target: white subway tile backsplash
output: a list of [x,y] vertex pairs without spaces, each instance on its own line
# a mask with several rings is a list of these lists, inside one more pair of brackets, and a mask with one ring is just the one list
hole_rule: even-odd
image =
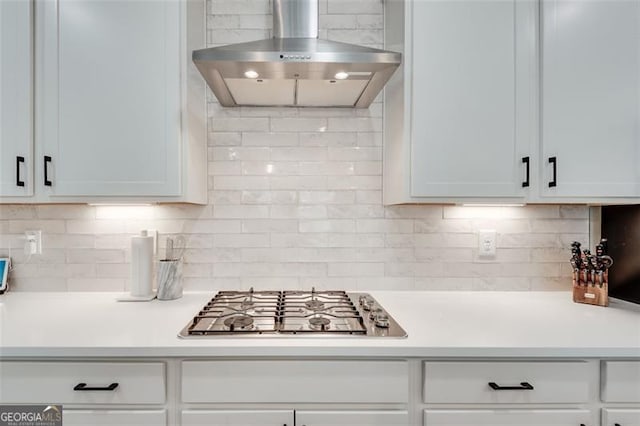
[[36,206],[14,205],[0,205],[0,220],[23,219],[36,219]]
[[235,161],[210,161],[208,164],[208,174],[212,176],[221,176],[228,175],[232,176],[241,174],[242,170],[242,166],[239,162]]
[[257,14],[262,14],[262,15],[270,13],[269,0],[208,0],[207,4],[209,13],[212,14],[236,15]]
[[299,135],[299,140],[300,146],[321,146],[325,147],[338,146],[353,146],[358,145],[358,135],[353,132],[316,132],[312,133],[308,132],[301,132]]
[[[66,221],[66,231],[70,234],[121,234],[125,232],[125,222],[119,219],[117,220],[70,220]],[[53,232],[51,231],[47,231],[43,228],[43,232]],[[46,221],[41,221],[40,224],[41,224]]]
[[340,276],[353,277],[375,277],[384,276],[384,263],[333,263],[329,264],[328,273],[330,277]]
[[327,179],[327,189],[334,190],[356,190],[360,189],[369,190],[380,190],[382,187],[382,180],[381,176],[329,176]]
[[216,176],[213,181],[213,190],[258,190],[269,189],[270,186],[268,177],[258,176]]
[[242,145],[247,146],[268,147],[291,146],[297,146],[299,143],[299,133],[288,133],[284,132],[280,133],[272,132],[265,133],[261,132],[243,132],[241,138]]
[[346,43],[357,44],[368,46],[379,46],[383,44],[383,35],[377,30],[373,29],[359,28],[355,29],[328,29],[327,37],[333,40]]
[[66,229],[65,221],[61,220],[9,220],[9,226],[8,233],[22,234],[28,230],[42,230],[43,233],[64,233]]
[[269,179],[271,189],[278,190],[324,190],[328,189],[327,181],[327,177],[323,176],[274,176]]
[[383,10],[383,0],[328,0],[328,4],[327,13],[332,14],[382,14]]
[[353,204],[355,201],[355,193],[352,191],[299,191],[299,200],[300,204]]
[[317,132],[321,132],[326,131],[328,122],[326,118],[293,118],[290,117],[286,118],[271,118],[271,131],[276,132],[306,132],[310,131]]
[[327,159],[327,149],[323,147],[310,147],[284,148],[276,147],[271,149],[271,159],[277,161],[323,161]]
[[216,236],[213,240],[213,245],[215,248],[230,247],[234,248],[255,247],[270,247],[270,237],[268,233],[259,233],[257,234],[243,233],[241,234],[221,234]]
[[237,206],[231,205],[214,206],[214,218],[223,219],[257,219],[268,218],[270,209],[269,206],[259,205],[239,205]]
[[321,28],[328,29],[353,29],[357,27],[357,15],[324,15],[320,16],[319,23]]
[[353,117],[345,118],[339,117],[341,118],[328,118],[328,131],[333,132],[355,131],[360,132],[382,132],[382,118]]
[[340,219],[332,219],[330,220],[301,220],[299,224],[299,232],[306,233],[314,233],[316,232],[323,233],[356,232],[356,220]]
[[207,121],[209,121],[209,131],[217,132],[218,131],[228,132],[233,131],[256,132],[267,132],[269,129],[269,118],[212,118]]
[[221,132],[212,132],[208,133],[208,146],[238,146],[243,144],[243,134],[240,132]]

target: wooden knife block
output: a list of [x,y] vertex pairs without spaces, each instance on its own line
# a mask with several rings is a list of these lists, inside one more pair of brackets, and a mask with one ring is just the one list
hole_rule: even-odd
[[604,282],[602,286],[591,283],[587,283],[580,281],[577,273],[573,272],[573,301],[577,303],[581,303],[601,306],[605,307],[609,305],[608,294],[608,271],[604,271]]

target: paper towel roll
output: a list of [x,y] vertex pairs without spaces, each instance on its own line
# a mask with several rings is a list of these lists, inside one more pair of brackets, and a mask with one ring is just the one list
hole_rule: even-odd
[[153,280],[153,237],[148,235],[147,231],[141,231],[141,235],[132,237],[131,246],[132,253],[131,258],[131,295],[135,297],[145,297],[153,294],[152,284]]

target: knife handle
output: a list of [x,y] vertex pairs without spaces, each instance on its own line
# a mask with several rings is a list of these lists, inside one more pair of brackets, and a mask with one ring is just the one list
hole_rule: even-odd
[[488,385],[494,390],[534,390],[533,386],[527,382],[522,382],[521,381],[520,386],[501,386],[497,384],[494,382],[489,382]]

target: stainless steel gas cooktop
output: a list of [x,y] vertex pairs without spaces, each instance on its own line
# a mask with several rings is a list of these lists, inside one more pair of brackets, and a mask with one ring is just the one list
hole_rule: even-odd
[[348,293],[343,291],[257,291],[251,289],[247,291],[220,291],[213,298],[187,325],[178,335],[184,338],[201,338],[205,337],[240,336],[274,336],[285,337],[314,336],[335,337],[339,336],[384,337],[402,338],[407,336],[406,332],[374,298],[366,293]]

